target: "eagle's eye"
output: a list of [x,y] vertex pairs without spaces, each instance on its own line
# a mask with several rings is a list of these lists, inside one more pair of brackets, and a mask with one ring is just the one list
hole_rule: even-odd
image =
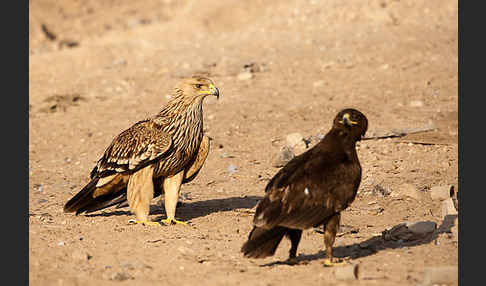
[[194,86],[196,89],[200,89],[202,86],[202,84],[195,84]]

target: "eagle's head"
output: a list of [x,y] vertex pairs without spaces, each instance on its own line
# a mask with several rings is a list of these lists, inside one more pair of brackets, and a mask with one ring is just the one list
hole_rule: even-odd
[[209,95],[215,95],[219,100],[219,92],[218,88],[214,84],[214,83],[211,79],[201,76],[194,76],[192,77],[183,79],[175,88],[177,94],[183,95],[187,99],[200,99],[204,98]]
[[368,126],[368,121],[365,115],[359,111],[351,108],[347,108],[340,111],[336,116],[333,123],[333,128],[341,130],[345,130],[354,140],[359,141],[365,134],[367,130]]

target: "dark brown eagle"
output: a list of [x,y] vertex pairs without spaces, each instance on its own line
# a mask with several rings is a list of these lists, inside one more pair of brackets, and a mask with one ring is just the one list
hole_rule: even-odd
[[324,231],[324,242],[326,250],[324,264],[329,266],[333,265],[332,248],[340,221],[340,213],[350,205],[355,198],[361,179],[361,168],[355,147],[357,143],[367,131],[368,122],[366,117],[356,109],[344,109],[338,113],[334,120],[332,128],[320,142],[304,153],[294,158],[289,162],[270,180],[265,189],[265,196],[258,204],[253,221],[254,226],[241,250],[247,258],[264,258],[273,255],[284,236],[288,237],[291,242],[288,262],[297,263],[296,254],[303,230],[323,225]]
[[132,212],[136,215],[137,223],[152,225],[160,225],[156,222],[148,221],[150,203],[153,197],[165,193],[164,201],[167,218],[161,221],[167,224],[176,223],[185,223],[175,219],[175,212],[180,190],[181,184],[191,181],[199,172],[209,152],[209,138],[203,135],[203,113],[202,104],[205,97],[209,95],[214,95],[219,99],[219,92],[212,80],[204,77],[195,76],[183,80],[177,85],[168,104],[156,115],[148,119],[140,121],[118,135],[114,139],[105,151],[90,174],[91,181],[64,205],[64,212],[88,213],[114,205],[123,206],[127,201]]

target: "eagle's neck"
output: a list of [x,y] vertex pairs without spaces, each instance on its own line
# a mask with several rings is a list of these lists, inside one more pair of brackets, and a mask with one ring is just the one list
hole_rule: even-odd
[[332,152],[336,154],[343,153],[347,156],[349,160],[354,161],[359,161],[357,156],[356,147],[356,141],[351,135],[349,131],[343,129],[337,128],[333,128],[326,134],[325,138],[321,142],[321,146],[327,150],[332,150]]
[[173,140],[173,146],[181,146],[182,149],[189,150],[196,150],[202,139],[203,123],[203,111],[202,107],[203,97],[185,97],[181,90],[177,90],[173,96],[173,97],[163,109],[153,118],[154,122],[162,127],[164,131],[172,135]]

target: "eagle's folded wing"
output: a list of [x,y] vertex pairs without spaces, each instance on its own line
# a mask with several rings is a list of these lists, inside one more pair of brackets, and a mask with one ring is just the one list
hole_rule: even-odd
[[157,126],[152,121],[147,120],[140,121],[118,135],[107,148],[104,153],[95,166],[91,173],[91,178],[100,177],[104,177],[118,173],[129,171],[136,171],[148,165],[157,159],[160,159],[172,147],[172,139],[170,135]]

